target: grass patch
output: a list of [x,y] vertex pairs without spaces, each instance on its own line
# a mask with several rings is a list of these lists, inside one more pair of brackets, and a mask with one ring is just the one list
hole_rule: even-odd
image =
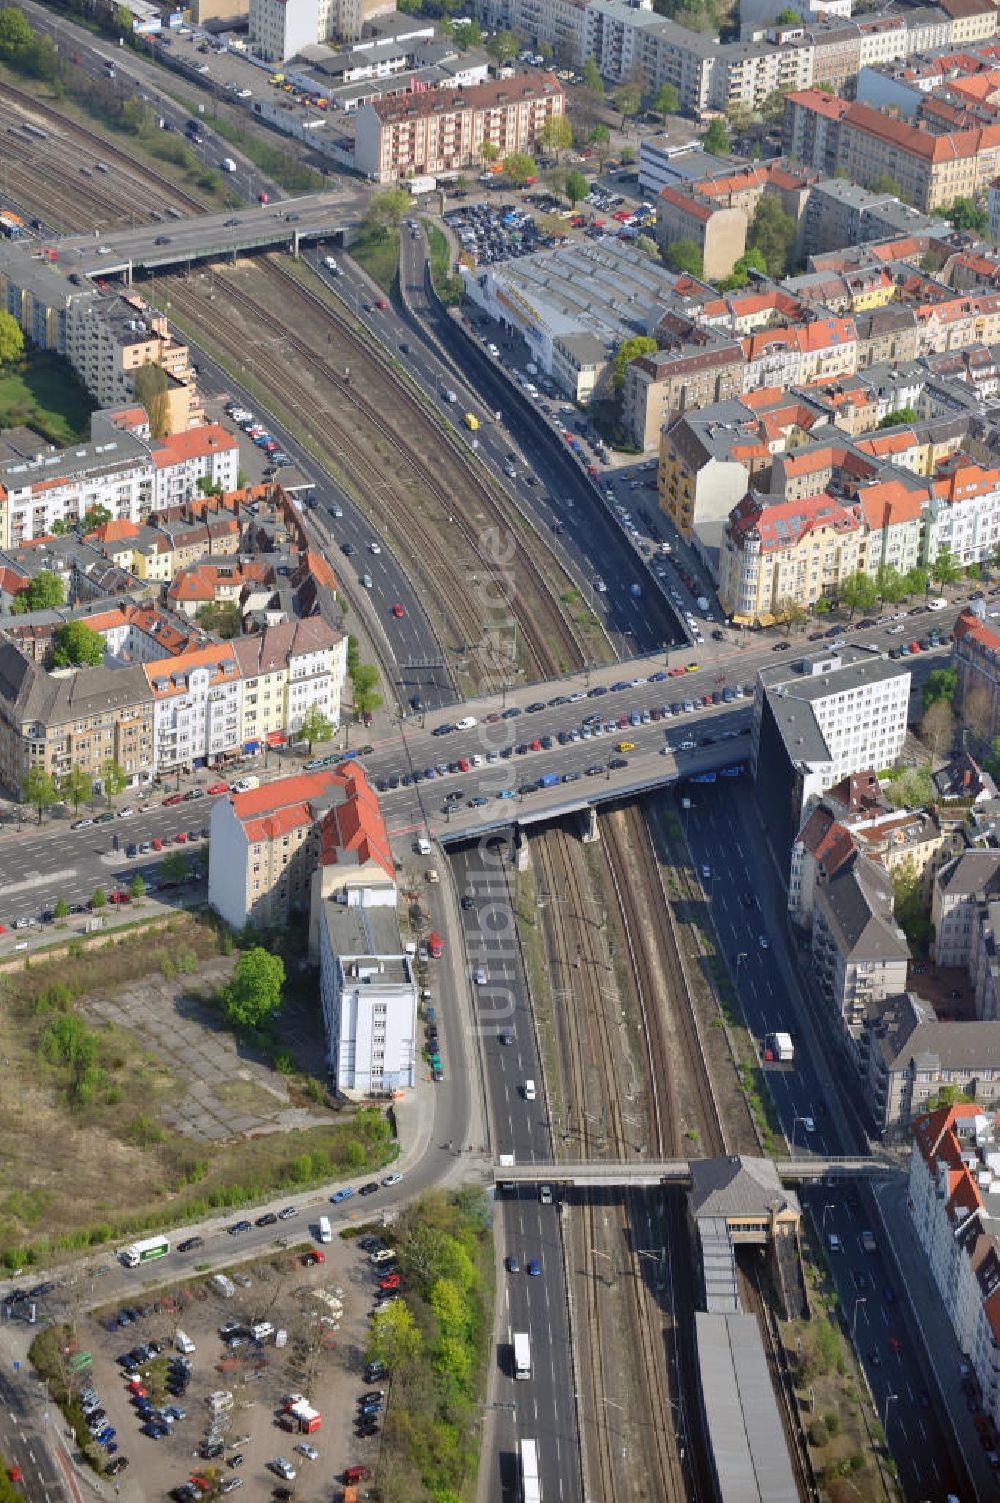
[[399,229],[370,229],[362,232],[349,246],[349,254],[373,279],[386,294],[392,294],[398,280],[399,254]]
[[488,1202],[480,1190],[467,1190],[448,1195],[433,1192],[403,1212],[393,1228],[393,1240],[407,1291],[406,1299],[373,1318],[367,1354],[385,1361],[390,1370],[391,1388],[377,1477],[382,1503],[441,1503],[472,1499],[475,1493],[486,1364],[491,1350],[494,1259]]
[[453,305],[461,302],[464,294],[464,283],[462,277],[451,270],[451,256],[449,243],[443,231],[429,219],[423,218],[421,222],[427,235],[432,281],[438,295],[445,304]]
[[211,120],[212,128],[227,141],[236,146],[263,172],[274,179],[282,188],[291,191],[321,191],[326,185],[322,173],[288,155],[284,149],[260,138],[239,123],[217,113]]
[[[75,1006],[89,995],[142,986],[144,978],[162,971],[164,956],[182,954],[200,964],[224,949],[214,922],[183,914],[153,937],[140,931],[116,939],[108,945],[75,950],[71,967],[62,959],[34,962],[28,969],[1,977],[0,1052],[18,1089],[0,1100],[0,1267],[43,1265],[59,1255],[97,1247],[204,1217],[217,1209],[248,1204],[282,1189],[303,1189],[341,1175],[376,1170],[395,1158],[395,1143],[388,1117],[378,1109],[332,1110],[320,1125],[209,1145],[167,1127],[160,1110],[186,1097],[191,1081],[176,1076],[138,1034],[125,1027],[84,1016]],[[225,1089],[249,1101],[267,1087],[232,1080]],[[310,1110],[323,1112],[323,1100],[314,1099]],[[281,1080],[275,1076],[275,1091],[284,1094]]]
[[30,427],[50,443],[61,448],[88,438],[90,414],[96,407],[83,384],[65,359],[52,352],[30,350],[16,363],[0,371],[0,428],[7,429],[20,424]]

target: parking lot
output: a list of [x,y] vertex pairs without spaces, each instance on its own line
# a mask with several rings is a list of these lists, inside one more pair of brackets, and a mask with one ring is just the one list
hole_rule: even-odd
[[460,241],[463,253],[479,265],[497,264],[557,245],[564,238],[542,231],[532,214],[523,209],[478,202],[446,212],[445,220]]
[[[350,1466],[376,1464],[383,1416],[375,1396],[380,1380],[366,1381],[364,1352],[373,1308],[389,1264],[375,1265],[357,1238],[336,1239],[322,1246],[307,1238],[317,1230],[289,1217],[289,1248],[274,1257],[240,1264],[229,1271],[229,1286],[215,1277],[157,1288],[155,1275],[164,1265],[150,1265],[146,1303],[96,1312],[81,1322],[80,1342],[94,1357],[84,1387],[94,1426],[115,1431],[109,1442],[128,1463],[115,1478],[126,1498],[173,1496],[180,1503],[197,1503],[204,1490],[196,1480],[213,1467],[226,1492],[237,1492],[250,1503],[274,1497],[329,1503],[332,1483]],[[360,1399],[367,1391],[372,1397],[363,1438],[358,1435]],[[308,1433],[308,1409],[318,1412],[319,1425]],[[288,1411],[295,1402],[307,1419],[298,1422]]]

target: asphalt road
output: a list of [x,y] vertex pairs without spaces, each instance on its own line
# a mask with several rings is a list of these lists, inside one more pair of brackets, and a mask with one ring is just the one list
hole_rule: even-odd
[[[793,962],[781,905],[783,896],[751,801],[743,790],[720,782],[714,785],[687,785],[693,806],[679,809],[696,867],[709,866],[710,875],[701,882],[750,1029],[760,1044],[766,1031],[790,1030],[797,1050],[793,1066],[764,1067],[781,1124],[794,1154],[865,1151],[864,1126],[849,1109],[858,1087],[817,1010],[822,1004],[810,996],[804,1009],[800,990],[792,981]],[[904,1297],[880,1254],[865,1254],[860,1241],[861,1228],[878,1224],[865,1209],[865,1191],[851,1191],[837,1181],[811,1188],[807,1197],[825,1247],[832,1231],[841,1237],[842,1251],[827,1254],[847,1319],[855,1327],[857,1350],[883,1424],[890,1392],[887,1436],[907,1499],[943,1498],[948,1491],[967,1496],[954,1480],[940,1423],[932,1407],[922,1407],[921,1352],[903,1316]]]
[[[497,1194],[495,1223],[497,1244],[506,1259],[497,1294],[502,1341],[494,1356],[497,1366],[492,1423],[490,1498],[512,1503],[517,1499],[517,1444],[521,1438],[537,1439],[543,1498],[568,1503],[581,1498],[571,1352],[558,1205],[543,1205],[532,1190],[513,1195]],[[513,1153],[518,1163],[552,1159],[552,1146],[526,983],[497,843],[460,850],[454,858],[453,871],[458,890],[471,896],[474,906],[462,913],[465,950],[469,966],[486,965],[489,984],[476,989],[477,1047],[483,1070],[496,1153]],[[529,1333],[532,1365],[531,1380],[513,1379],[512,1337],[515,1330]],[[534,1079],[538,1093],[534,1103],[524,1099],[524,1081]],[[513,1253],[519,1258],[520,1272],[507,1272],[506,1260]],[[529,1259],[540,1261],[540,1276],[526,1274]],[[513,1043],[501,1044],[500,1033],[510,1033]]]

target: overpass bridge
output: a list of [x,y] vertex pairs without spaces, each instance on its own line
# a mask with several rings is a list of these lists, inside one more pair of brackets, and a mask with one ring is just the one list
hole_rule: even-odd
[[130,283],[136,273],[151,274],[187,267],[197,262],[287,248],[296,254],[302,244],[328,240],[341,243],[362,218],[367,200],[357,192],[341,190],[301,195],[275,204],[254,204],[216,213],[164,219],[160,223],[129,229],[105,229],[92,235],[72,234],[49,242],[56,262],[68,273],[92,280],[121,275]]
[[[494,1180],[499,1186],[532,1187],[548,1184],[578,1189],[597,1188],[636,1188],[674,1185],[685,1189],[691,1186],[691,1168],[688,1159],[613,1162],[571,1161],[494,1166]],[[781,1181],[792,1182],[837,1178],[884,1179],[905,1173],[904,1165],[887,1156],[812,1156],[801,1158],[777,1159],[773,1162]]]

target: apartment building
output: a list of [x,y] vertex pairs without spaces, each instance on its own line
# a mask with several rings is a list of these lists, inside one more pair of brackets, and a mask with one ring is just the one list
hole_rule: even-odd
[[157,313],[139,296],[104,297],[73,307],[66,321],[64,353],[100,406],[109,407],[133,401],[135,373],[147,364],[160,367],[167,377],[163,414],[167,433],[181,433],[204,422],[204,411],[187,346],[173,340],[166,317]]
[[703,274],[711,280],[729,276],[737,260],[745,253],[748,224],[746,216],[741,210],[727,207],[716,208],[690,189],[668,187],[662,189],[656,201],[656,241],[662,248],[681,240],[693,241],[702,252]]
[[744,389],[744,359],[742,347],[738,341],[708,337],[701,344],[662,350],[631,362],[626,368],[622,399],[623,424],[641,449],[648,451],[660,443],[661,428],[676,414],[739,397]]
[[959,1347],[972,1366],[982,1399],[982,1409],[997,1427],[1000,1423],[1000,1246],[997,1239],[998,1224],[997,1165],[1000,1155],[997,1114],[992,1108],[966,1103],[931,1110],[914,1125],[907,1199],[913,1228],[950,1319]]
[[0,784],[19,795],[28,771],[37,767],[58,779],[76,765],[83,768],[99,791],[103,763],[112,758],[125,772],[131,786],[146,782],[152,777],[154,739],[152,705],[141,667],[106,667],[50,673],[9,636],[0,637]]
[[391,182],[408,176],[468,170],[482,163],[481,149],[486,142],[496,147],[500,159],[515,151],[532,151],[538,143],[546,120],[565,114],[565,98],[561,85],[551,73],[534,73],[456,90],[437,89],[380,99],[364,105],[357,113],[354,165],[372,181]]
[[971,968],[979,940],[980,917],[986,905],[1000,895],[1000,851],[971,849],[963,852],[947,862],[935,873],[932,896],[931,915],[934,959],[939,966]]
[[761,439],[754,413],[742,402],[736,399],[712,404],[707,410],[689,410],[662,429],[657,479],[659,503],[684,537],[717,569],[724,530],[731,512],[746,495],[753,474],[759,469],[769,469],[771,456],[768,444]]
[[886,999],[905,990],[909,953],[906,938],[894,918],[894,891],[891,877],[881,864],[856,851],[828,875],[821,869],[817,877],[814,900],[811,955],[815,987],[837,1020],[854,1039],[860,1035],[868,1013]]
[[847,777],[863,769],[891,767],[905,744],[911,673],[897,662],[857,646],[815,653],[796,664],[763,669],[758,676],[752,726],[751,767],[772,820],[768,831],[783,864],[800,827],[804,805]]
[[241,685],[239,666],[232,643],[217,643],[143,666],[153,704],[154,729],[153,750],[154,765],[161,771],[190,770],[197,766],[216,765],[228,755],[235,756],[239,750]]
[[262,631],[235,639],[233,643],[240,669],[242,686],[240,742],[245,753],[252,754],[265,745],[280,745],[296,734],[307,712],[315,706],[335,729],[341,723],[341,695],[347,672],[347,635],[334,631],[320,615],[266,626]]
[[249,0],[249,30],[255,53],[267,62],[284,62],[302,52],[304,48],[334,41],[353,42],[361,39],[365,24],[381,16],[395,14],[395,0]]
[[881,1003],[869,1016],[858,1046],[867,1101],[879,1135],[888,1142],[905,1143],[910,1137],[915,1123],[942,1090],[974,1095],[981,1110],[995,1112],[1000,1095],[1000,1025],[987,1022],[939,1021],[930,1005],[908,992]]
[[824,491],[801,500],[775,501],[750,493],[737,504],[723,526],[718,574],[719,597],[725,611],[742,624],[767,625],[780,618],[781,607],[791,603],[808,608],[822,596],[837,598],[843,581],[863,565],[866,543],[865,530],[855,510]]
[[[318,912],[326,902],[394,906],[396,898],[394,867],[376,796],[359,764],[347,760],[335,767],[288,776],[251,791],[217,801],[212,810],[209,876],[209,905],[233,928],[267,928],[282,924],[292,912],[310,916],[312,958],[319,959]],[[313,905],[313,889],[318,883],[318,900]]]
[[153,490],[153,505],[156,510],[183,503],[198,493],[199,482],[205,480],[223,493],[237,490],[239,467],[239,450],[236,438],[217,422],[175,433],[150,443],[150,455],[154,469]]
[[984,615],[970,607],[961,613],[954,629],[953,663],[959,676],[954,704],[959,717],[974,715],[985,739],[990,739],[1000,733],[1000,634],[985,623]]
[[413,1087],[420,1044],[417,1037],[417,988],[411,957],[404,951],[395,910],[387,907],[345,906],[329,900],[323,904],[320,919],[320,997],[327,1033],[328,1065],[335,1088],[349,1097],[381,1097]]

